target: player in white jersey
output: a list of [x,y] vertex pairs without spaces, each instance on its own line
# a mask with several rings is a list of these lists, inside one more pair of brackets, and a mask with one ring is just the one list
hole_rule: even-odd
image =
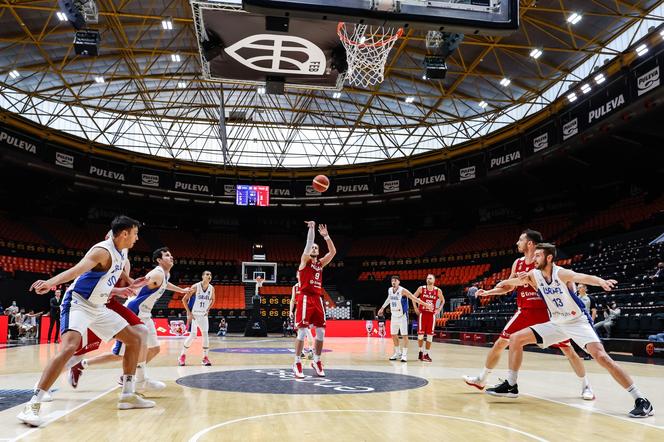
[[[378,316],[382,316],[385,308],[389,305],[391,314],[390,332],[394,346],[394,354],[388,359],[394,361],[399,359],[403,362],[407,362],[408,340],[408,322],[409,306],[408,299],[419,305],[425,305],[426,303],[417,298],[409,291],[405,288],[400,286],[400,280],[399,276],[395,275],[391,277],[391,286],[388,290],[388,294],[384,303],[377,313]],[[402,340],[400,345],[400,337]]]
[[202,330],[201,331],[203,342],[203,354],[202,365],[207,366],[212,365],[209,359],[209,337],[208,333],[209,329],[209,324],[208,313],[215,301],[215,289],[211,283],[212,275],[210,271],[204,271],[202,274],[202,280],[192,286],[189,293],[182,300],[184,306],[187,314],[187,322],[191,324],[191,331],[184,343],[178,361],[178,366],[184,366],[186,362],[186,352],[189,348],[197,335],[198,329]]
[[125,216],[117,216],[111,224],[113,238],[101,242],[93,246],[83,258],[73,267],[47,280],[37,280],[29,288],[39,294],[46,294],[54,287],[75,279],[66,292],[61,308],[61,350],[46,366],[33,396],[22,412],[17,416],[19,420],[29,425],[38,426],[44,423],[40,413],[42,399],[61,373],[66,363],[85,340],[89,329],[106,341],[115,337],[126,344],[127,351],[123,360],[123,386],[118,405],[118,409],[145,408],[154,407],[155,403],[142,398],[135,393],[134,379],[140,347],[140,339],[136,331],[131,329],[126,321],[116,313],[106,308],[104,304],[114,291],[114,286],[122,272],[126,249],[132,248],[138,238],[139,222]]
[[631,394],[635,401],[635,406],[628,416],[638,418],[652,416],[654,412],[651,404],[640,391],[626,371],[615,362],[606,352],[592,325],[592,321],[583,303],[576,293],[575,283],[599,286],[607,292],[612,290],[618,282],[612,279],[606,280],[595,276],[578,273],[553,264],[556,252],[555,246],[548,243],[541,243],[536,246],[535,256],[536,268],[515,278],[503,281],[499,284],[514,286],[525,283],[537,290],[539,295],[546,302],[551,321],[531,326],[511,335],[509,342],[509,366],[508,379],[494,388],[487,389],[487,393],[497,396],[514,398],[518,397],[517,375],[522,362],[524,345],[536,343],[544,347],[569,339],[574,340],[580,347],[585,349],[602,367],[606,369],[617,382]]

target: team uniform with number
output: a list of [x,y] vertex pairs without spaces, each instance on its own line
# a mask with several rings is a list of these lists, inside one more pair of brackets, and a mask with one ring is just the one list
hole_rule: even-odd
[[[517,288],[517,311],[508,322],[499,336],[505,339],[509,339],[510,335],[531,326],[549,321],[550,319],[546,303],[542,299],[536,290],[532,288],[528,283]],[[536,265],[534,261],[528,264],[524,257],[518,259],[515,268],[515,274],[526,273],[534,269]],[[554,346],[560,347],[569,345],[567,340]]]
[[297,328],[306,328],[311,326],[318,327],[325,327],[325,310],[322,297],[322,276],[323,268],[320,262],[309,261],[305,267],[298,271],[300,286],[297,302],[295,317],[295,324]]
[[127,250],[118,251],[111,238],[97,244],[90,249],[102,248],[108,251],[111,257],[111,265],[107,271],[88,271],[76,278],[65,294],[61,308],[61,335],[70,329],[81,333],[83,347],[87,346],[88,330],[92,332],[104,341],[108,341],[128,325],[127,321],[115,312],[105,306],[112,290],[119,279],[125,262]]
[[434,314],[436,303],[438,300],[438,292],[439,288],[435,286],[432,290],[428,290],[426,286],[422,286],[421,289],[420,299],[424,302],[431,303],[432,307],[428,308],[425,304],[419,307],[420,312],[418,320],[418,335],[433,335],[435,324]]
[[408,315],[409,307],[408,298],[403,293],[403,287],[399,287],[395,292],[392,287],[388,287],[388,296],[391,314],[390,332],[392,336],[399,334],[406,337],[408,334]]
[[203,336],[207,336],[209,329],[208,310],[212,301],[212,284],[208,284],[207,290],[204,290],[200,282],[194,285],[196,292],[189,300],[189,308],[192,313],[193,319],[191,327],[191,331],[192,335],[196,336],[198,327],[200,329]]
[[[145,325],[148,331],[147,344],[148,348],[159,346],[155,325],[151,315],[152,309],[155,303],[165,292],[168,284],[169,277],[160,266],[156,266],[155,270],[162,273],[162,283],[158,288],[151,289],[147,286],[142,287],[137,296],[127,301],[124,305],[135,314]],[[124,345],[118,340],[113,349],[113,353],[117,355],[124,355]]]
[[539,336],[538,343],[545,348],[564,340],[572,339],[584,350],[587,344],[595,342],[601,342],[593,327],[591,318],[583,302],[576,293],[574,285],[569,286],[560,280],[558,273],[561,268],[553,264],[551,283],[547,282],[540,270],[535,270],[533,274],[537,285],[538,292],[546,304],[550,314],[550,321],[529,327]]

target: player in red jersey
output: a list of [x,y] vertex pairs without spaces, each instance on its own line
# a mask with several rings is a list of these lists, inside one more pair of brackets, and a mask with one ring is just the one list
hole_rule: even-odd
[[[523,285],[518,287],[506,286],[496,287],[490,290],[477,290],[477,296],[503,295],[517,289],[517,311],[506,325],[500,336],[495,342],[486,358],[485,365],[479,376],[462,376],[467,385],[483,390],[486,385],[487,378],[497,364],[504,349],[508,347],[510,335],[530,326],[550,321],[547,306],[530,285]],[[525,229],[516,244],[518,251],[524,255],[514,261],[509,279],[528,272],[535,268],[534,254],[536,245],[543,241],[541,233],[530,229]],[[574,371],[582,383],[582,399],[587,400],[594,400],[595,396],[588,381],[582,359],[578,356],[573,348],[569,344],[569,340],[555,345],[568,359]]]
[[307,221],[308,231],[307,240],[298,270],[298,279],[300,286],[300,295],[296,302],[295,321],[297,332],[295,351],[295,360],[292,367],[295,377],[303,378],[301,355],[307,328],[315,326],[316,330],[313,360],[311,366],[319,377],[325,376],[322,363],[320,359],[322,351],[325,331],[325,314],[322,295],[322,273],[325,266],[330,263],[336,253],[336,249],[328,233],[327,227],[323,224],[319,225],[318,231],[325,241],[329,252],[319,260],[319,246],[314,243],[315,235],[315,221]]
[[[429,274],[426,279],[426,285],[419,287],[414,294],[414,297],[419,298],[426,304],[418,307],[415,303],[414,308],[418,316],[418,345],[419,349],[418,360],[425,362],[432,362],[429,353],[433,339],[435,324],[435,318],[443,308],[445,300],[441,289],[435,286],[435,275]],[[424,336],[427,335],[425,348],[423,352]]]

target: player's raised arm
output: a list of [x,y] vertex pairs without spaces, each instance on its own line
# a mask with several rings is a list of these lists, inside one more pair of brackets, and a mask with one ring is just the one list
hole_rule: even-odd
[[84,273],[92,270],[99,265],[108,264],[111,259],[110,253],[105,249],[101,247],[95,247],[88,253],[75,265],[71,268],[47,280],[37,280],[30,286],[30,291],[34,290],[36,293],[41,295],[49,292],[51,288],[70,281]]
[[319,261],[323,267],[330,263],[336,254],[336,249],[334,244],[328,232],[327,227],[324,223],[319,226],[319,232],[325,241],[328,248],[328,253]]
[[[506,284],[503,285],[496,285],[493,289],[487,290],[482,289],[478,289],[475,296],[484,296],[503,295],[511,292],[517,287]],[[516,259],[512,266],[511,272],[509,277],[506,281],[517,277],[516,269],[517,261]]]
[[[414,304],[415,305],[420,305],[424,306],[428,303],[422,301],[412,293],[408,290],[404,288],[403,287],[402,294],[408,297]],[[419,292],[418,294],[419,297]],[[418,290],[419,291],[419,287]]]
[[307,263],[310,259],[311,250],[314,243],[315,237],[315,221],[304,221],[308,228],[307,239],[303,253],[301,257],[301,260],[299,268],[301,271],[305,267]]
[[558,272],[559,278],[564,282],[569,282],[582,283],[588,285],[598,286],[607,292],[612,290],[617,285],[617,281],[613,279],[606,280],[597,276],[574,272],[573,270],[561,268]]

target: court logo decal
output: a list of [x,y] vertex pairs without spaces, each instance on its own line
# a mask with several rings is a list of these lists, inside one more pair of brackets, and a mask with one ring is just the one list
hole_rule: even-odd
[[[246,354],[294,354],[294,348],[264,347],[239,347],[237,348],[219,348],[210,350],[213,352],[225,353]],[[323,353],[331,352],[332,350],[327,349],[323,349]]]
[[356,370],[326,370],[326,377],[322,378],[315,376],[313,369],[305,369],[305,378],[299,379],[295,378],[290,368],[264,368],[213,372],[193,375],[181,378],[176,381],[179,385],[195,388],[223,391],[248,393],[308,395],[317,394],[360,394],[408,390],[423,387],[429,383],[426,379],[414,376],[383,372]]
[[19,389],[0,389],[0,411],[3,411],[21,404],[29,401],[33,394],[33,390]]
[[257,34],[245,38],[224,49],[227,54],[240,63],[248,68],[262,72],[309,75],[324,75],[326,67],[326,58],[322,50],[315,44],[301,37],[290,35]]

